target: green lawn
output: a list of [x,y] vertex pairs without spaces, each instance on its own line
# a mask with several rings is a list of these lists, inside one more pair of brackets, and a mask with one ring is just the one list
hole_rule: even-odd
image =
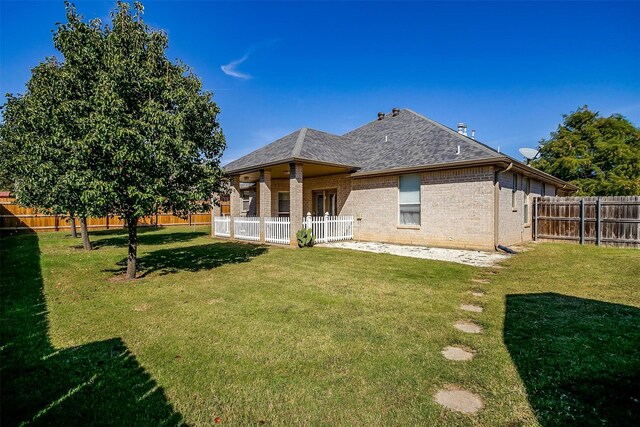
[[[126,238],[123,230],[92,233],[96,250],[87,253],[74,247],[81,244],[62,232],[1,238],[1,419],[3,427],[23,423],[41,425],[213,425],[217,416],[226,425],[593,425],[620,425],[636,423],[640,416],[640,251],[545,244],[512,258],[499,269],[482,269],[456,264],[318,247],[302,250],[231,243],[210,238],[207,228],[142,229],[139,265],[142,278],[130,283],[120,280],[126,258]],[[447,384],[459,385],[484,397],[485,409],[476,417],[451,413],[432,401],[437,389]],[[478,352],[472,362],[449,362],[440,355],[442,348],[455,342]],[[459,319],[474,320],[485,328],[483,335],[466,335],[451,326]],[[462,301],[483,305],[485,313],[466,313],[457,308]],[[484,289],[485,297],[472,297],[471,289]],[[473,283],[472,278],[489,278],[490,284]]]

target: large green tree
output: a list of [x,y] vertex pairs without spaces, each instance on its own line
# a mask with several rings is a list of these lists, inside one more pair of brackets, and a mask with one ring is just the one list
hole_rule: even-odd
[[[151,29],[142,19],[143,6],[136,2],[133,8],[127,3],[119,1],[108,26],[95,21],[85,24],[72,5],[67,3],[67,23],[58,26],[55,46],[64,54],[64,63],[51,68],[64,70],[69,65],[68,73],[79,86],[72,89],[83,94],[83,101],[70,104],[73,127],[64,131],[65,150],[54,144],[44,146],[53,159],[61,160],[70,153],[71,170],[80,184],[80,199],[93,213],[113,213],[126,220],[129,238],[126,277],[135,278],[137,255],[137,225],[140,218],[161,210],[184,216],[209,209],[212,196],[221,190],[220,158],[225,147],[225,141],[217,119],[219,112],[210,92],[203,91],[201,82],[188,66],[171,61],[166,56],[168,38],[164,32]],[[4,128],[14,127],[14,121],[5,116]],[[49,137],[60,130],[56,128],[42,133]],[[52,169],[48,177],[56,177],[58,170]],[[41,107],[46,111],[53,107],[48,104]],[[17,98],[8,102],[19,105]]]
[[59,62],[53,57],[34,67],[25,94],[18,96],[8,95],[7,102],[3,107],[3,122],[0,126],[0,161],[5,174],[13,184],[13,191],[20,205],[34,207],[43,212],[61,215],[71,214],[72,230],[75,237],[75,215],[80,216],[84,249],[91,249],[86,220],[88,216],[100,213],[100,208],[83,200],[84,186],[92,172],[86,167],[81,167],[86,156],[79,140],[79,127],[84,115],[76,106],[82,96],[76,89],[68,66]]
[[605,118],[585,106],[576,111],[563,116],[564,120],[550,136],[548,140],[543,139],[540,143],[540,157],[533,162],[533,166],[578,186],[580,195],[640,195],[640,130],[618,113]]

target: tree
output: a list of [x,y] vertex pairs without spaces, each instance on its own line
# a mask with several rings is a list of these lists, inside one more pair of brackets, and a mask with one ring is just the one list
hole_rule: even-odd
[[202,90],[202,83],[186,65],[169,61],[165,53],[169,41],[165,33],[150,29],[142,19],[143,7],[139,2],[134,3],[134,14],[127,3],[118,2],[116,10],[112,14],[112,26],[103,28],[104,37],[103,54],[96,93],[92,100],[93,115],[91,127],[84,140],[91,155],[90,164],[95,173],[95,179],[89,189],[89,199],[126,220],[129,237],[127,265],[127,278],[135,278],[137,257],[137,224],[140,217],[155,214],[159,209],[182,216],[209,209],[212,196],[220,191],[222,172],[220,168],[220,158],[225,147],[225,141],[217,119],[220,110],[212,99],[212,93]]
[[563,115],[564,120],[550,136],[548,140],[540,140],[540,157],[532,163],[534,167],[558,177],[579,187],[579,195],[640,195],[640,130],[620,114],[614,114],[609,117],[603,117],[585,106],[567,115]]
[[87,187],[91,182],[93,171],[87,161],[89,154],[83,139],[91,119],[91,95],[95,93],[96,77],[95,66],[102,44],[100,22],[84,23],[76,13],[73,5],[66,3],[68,24],[59,25],[53,37],[55,47],[64,55],[65,61],[61,62],[52,57],[34,67],[24,95],[7,94],[7,101],[3,107],[3,122],[0,126],[0,157],[14,187],[18,203],[49,213],[61,215],[70,214],[73,235],[75,238],[75,216],[79,215],[84,249],[91,250],[86,217],[105,213],[104,208],[88,198],[86,193]]
[[220,110],[189,67],[166,59],[168,39],[165,33],[150,29],[142,19],[143,7],[136,1],[133,14],[129,4],[119,1],[111,17],[111,25],[102,25],[98,19],[85,24],[71,3],[66,3],[68,22],[58,26],[53,42],[64,57],[64,63],[51,58],[35,68],[24,96],[8,97],[0,133],[3,153],[7,153],[16,169],[16,189],[19,199],[32,206],[40,206],[55,212],[64,210],[84,216],[114,214],[126,220],[129,238],[127,265],[127,278],[135,278],[137,257],[137,224],[141,217],[155,214],[160,210],[183,216],[210,209],[213,195],[220,192],[223,173],[220,168],[220,158],[225,147],[225,141],[217,119]]

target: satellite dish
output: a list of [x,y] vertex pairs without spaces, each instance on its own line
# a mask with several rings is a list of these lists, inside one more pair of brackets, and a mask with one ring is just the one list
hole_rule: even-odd
[[537,149],[529,148],[524,147],[519,149],[520,154],[528,161],[535,159],[539,154],[539,152]]

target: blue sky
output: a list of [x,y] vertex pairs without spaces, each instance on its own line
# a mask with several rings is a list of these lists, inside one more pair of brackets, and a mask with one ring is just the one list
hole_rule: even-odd
[[[516,157],[521,146],[533,146],[555,128],[564,114],[586,104],[605,115],[621,113],[640,126],[640,2],[368,2],[271,2],[145,1],[145,18],[150,25],[169,32],[169,58],[179,58],[193,68],[222,109],[220,119],[228,144],[225,161],[229,161],[303,126],[340,134],[374,119],[378,111],[390,111],[392,107],[410,108],[453,128],[461,120],[476,131],[477,139]],[[50,32],[64,17],[63,1],[0,1],[0,84],[2,92],[22,93],[32,67],[47,56],[55,54]],[[106,21],[116,1],[76,1],[77,9],[88,18],[99,17]]]

